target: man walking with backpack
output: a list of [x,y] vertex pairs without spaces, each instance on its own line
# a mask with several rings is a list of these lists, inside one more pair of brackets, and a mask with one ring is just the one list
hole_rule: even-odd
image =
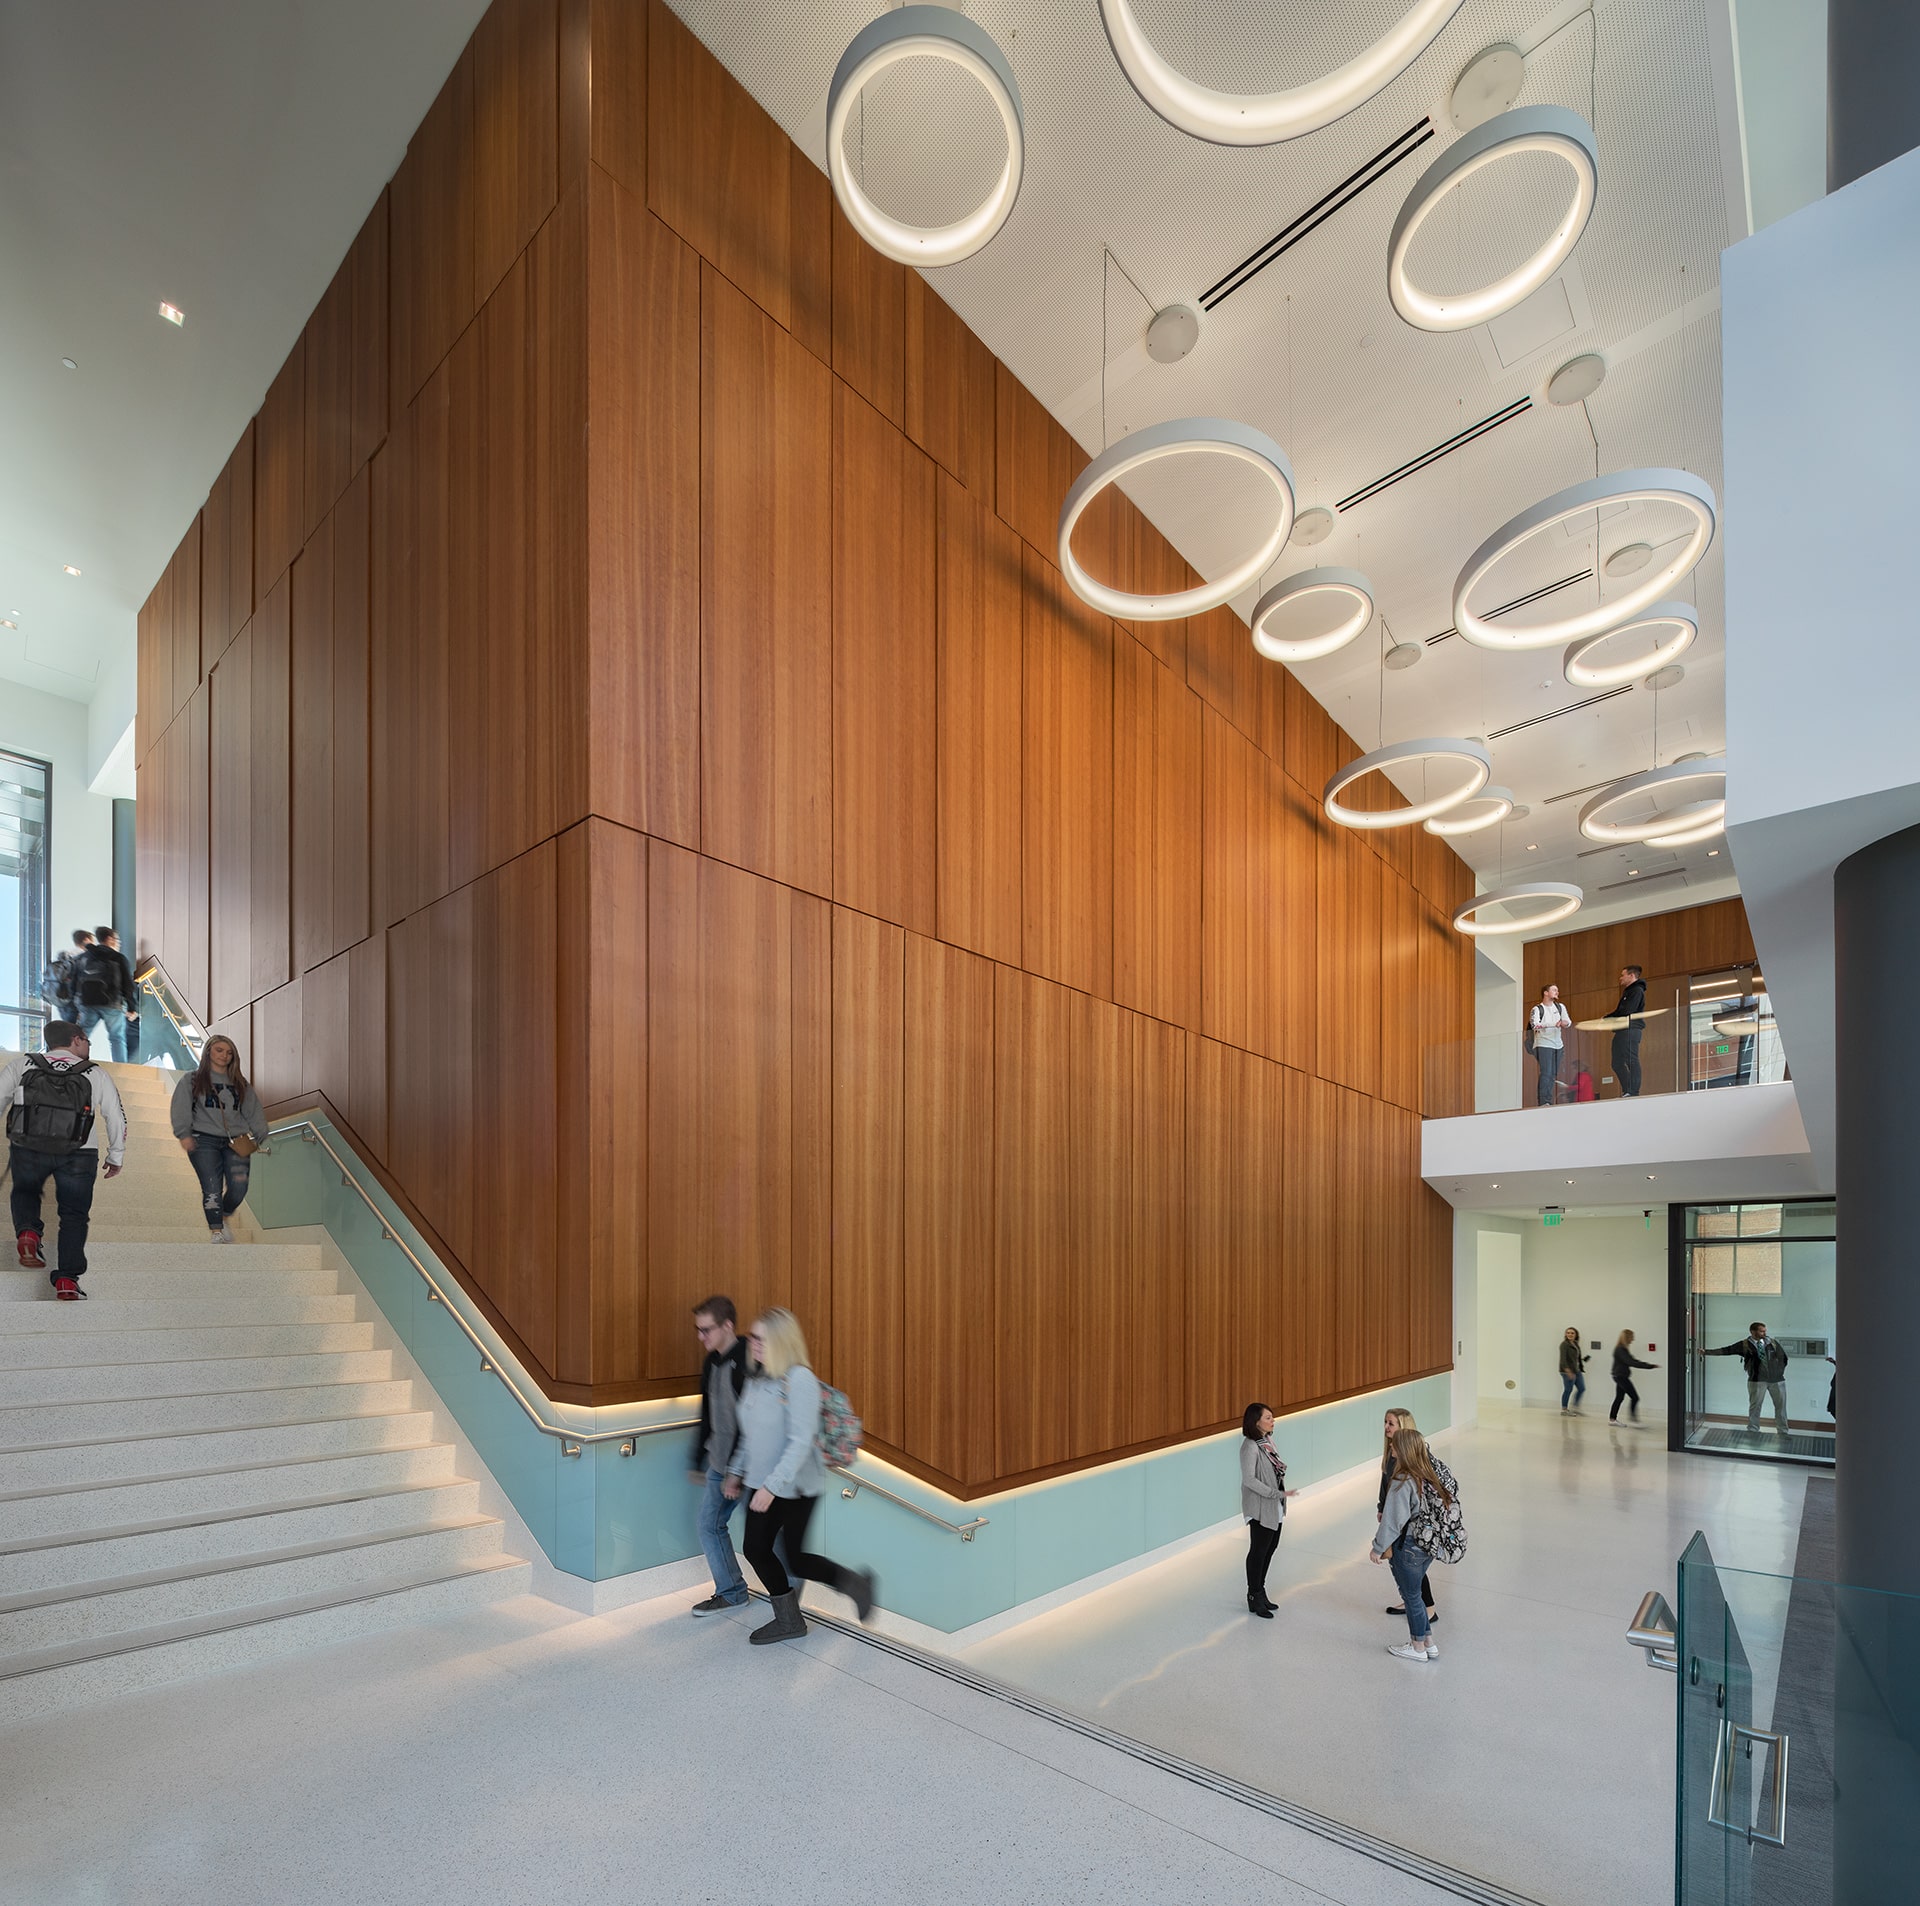
[[[111,1076],[90,1062],[87,1035],[75,1023],[55,1019],[45,1027],[45,1053],[19,1055],[0,1069],[0,1103],[6,1104],[12,1182],[11,1212],[20,1266],[31,1269],[47,1268],[42,1248],[44,1188],[49,1177],[54,1182],[60,1229],[57,1266],[49,1273],[56,1299],[73,1302],[85,1296],[78,1283],[86,1268],[85,1246],[97,1177],[116,1177],[124,1164],[127,1125],[122,1104]],[[107,1153],[103,1174],[100,1154]]]
[[92,944],[77,950],[71,982],[74,1006],[73,1019],[89,1038],[96,1026],[105,1026],[111,1059],[118,1064],[128,1062],[128,1022],[138,1022],[138,998],[129,964],[118,949],[118,936],[111,927],[99,927]]

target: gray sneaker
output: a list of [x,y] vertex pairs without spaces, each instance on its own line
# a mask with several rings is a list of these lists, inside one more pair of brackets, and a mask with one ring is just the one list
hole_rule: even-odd
[[690,1613],[696,1617],[703,1617],[727,1612],[746,1605],[746,1600],[732,1601],[716,1593],[697,1603],[691,1608]]

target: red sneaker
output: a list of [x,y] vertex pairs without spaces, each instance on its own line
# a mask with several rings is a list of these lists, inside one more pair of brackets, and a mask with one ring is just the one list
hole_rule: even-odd
[[55,1277],[53,1286],[56,1299],[60,1301],[76,1301],[83,1300],[86,1294],[80,1287],[76,1278],[68,1276]]
[[22,1268],[37,1269],[47,1267],[42,1250],[42,1237],[38,1231],[21,1231],[17,1236],[17,1246],[19,1262]]

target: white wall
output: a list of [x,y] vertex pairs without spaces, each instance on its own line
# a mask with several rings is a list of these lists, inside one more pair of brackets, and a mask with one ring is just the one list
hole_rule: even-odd
[[1613,1345],[1623,1327],[1636,1331],[1635,1353],[1662,1367],[1636,1376],[1644,1414],[1665,1415],[1668,1300],[1666,1209],[1656,1206],[1649,1222],[1639,1216],[1584,1219],[1574,1215],[1554,1229],[1537,1222],[1523,1230],[1520,1320],[1523,1348],[1522,1394],[1528,1403],[1558,1405],[1557,1346],[1567,1326],[1577,1326],[1589,1358],[1587,1403],[1604,1409],[1611,1401],[1610,1365]]
[[1520,979],[1476,943],[1475,956],[1476,1003],[1475,1112],[1517,1109],[1522,1103],[1520,1027],[1523,1019]]
[[111,919],[112,873],[112,798],[89,792],[88,732],[90,715],[86,706],[11,682],[0,684],[0,745],[53,762],[51,819],[51,935],[55,952],[69,943],[73,928],[91,928]]
[[1476,1379],[1480,1394],[1489,1400],[1510,1404],[1520,1401],[1524,1372],[1523,1297],[1523,1244],[1514,1229],[1485,1227],[1477,1237]]

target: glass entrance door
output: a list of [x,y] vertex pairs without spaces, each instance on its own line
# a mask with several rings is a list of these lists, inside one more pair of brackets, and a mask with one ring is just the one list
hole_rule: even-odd
[[1676,1664],[1681,1679],[1676,1900],[1687,1906],[1750,1906],[1752,1853],[1744,1827],[1752,1818],[1751,1761],[1746,1749],[1753,1720],[1753,1675],[1740,1635],[1703,1533],[1697,1533],[1680,1560]]
[[41,989],[49,958],[48,929],[49,897],[48,816],[51,771],[48,763],[0,749],[0,1048],[17,1051],[37,1048],[43,1019]]

